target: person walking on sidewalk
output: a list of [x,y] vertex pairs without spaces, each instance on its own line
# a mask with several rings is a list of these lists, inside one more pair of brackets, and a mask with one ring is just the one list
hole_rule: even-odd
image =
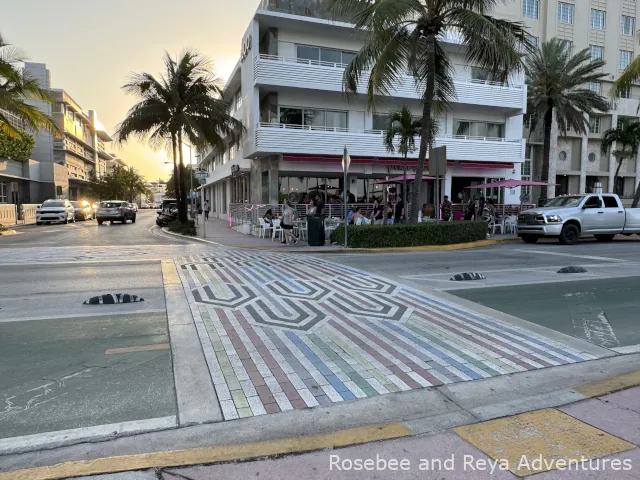
[[204,209],[205,216],[205,220],[208,220],[209,216],[209,213],[210,209],[208,200],[205,200],[203,207]]
[[295,219],[295,215],[291,201],[287,199],[283,213],[282,224],[282,228],[284,233],[285,239],[281,243],[285,244],[289,244],[289,239],[292,238],[294,244],[297,244],[298,238],[292,233],[293,227],[293,220]]

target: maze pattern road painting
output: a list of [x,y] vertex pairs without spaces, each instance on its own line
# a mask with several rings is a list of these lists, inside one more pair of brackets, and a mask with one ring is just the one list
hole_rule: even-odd
[[211,254],[179,258],[175,260],[192,309],[200,338],[225,419],[230,419],[316,406],[401,391],[489,377],[592,359],[591,355],[576,351],[536,334],[442,301],[424,293],[357,270],[310,256],[228,249],[221,249]]

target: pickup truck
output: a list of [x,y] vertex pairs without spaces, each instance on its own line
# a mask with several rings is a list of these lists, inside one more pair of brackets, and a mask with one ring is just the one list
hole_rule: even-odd
[[543,237],[557,237],[561,244],[568,245],[576,244],[581,236],[593,236],[599,241],[611,241],[616,234],[640,234],[640,208],[626,209],[622,206],[620,198],[614,194],[586,194],[561,196],[551,199],[543,208],[536,208],[521,212],[518,217],[517,228],[517,234],[525,243],[534,243]]

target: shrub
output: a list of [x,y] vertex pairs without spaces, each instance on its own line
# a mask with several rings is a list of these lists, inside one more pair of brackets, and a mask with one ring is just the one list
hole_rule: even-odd
[[[445,245],[472,242],[485,239],[488,231],[486,222],[478,221],[456,221],[452,222],[434,222],[414,224],[348,226],[348,248],[372,248],[405,247],[428,245]],[[344,244],[344,226],[340,226],[331,233],[331,243]]]
[[0,158],[7,158],[18,161],[25,161],[29,159],[35,144],[34,138],[26,132],[21,132],[21,138],[17,138],[9,137],[5,132],[0,132]]
[[197,235],[195,223],[193,220],[189,220],[185,223],[181,223],[177,220],[175,220],[168,225],[169,231],[183,235],[191,236],[195,236]]
[[2,224],[0,224],[0,232],[6,231],[8,230],[7,227],[6,227]]

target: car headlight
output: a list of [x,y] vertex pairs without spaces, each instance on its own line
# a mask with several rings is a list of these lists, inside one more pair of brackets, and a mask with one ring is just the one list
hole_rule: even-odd
[[556,215],[550,215],[546,217],[547,222],[550,223],[558,223],[562,222],[562,218],[560,216]]

